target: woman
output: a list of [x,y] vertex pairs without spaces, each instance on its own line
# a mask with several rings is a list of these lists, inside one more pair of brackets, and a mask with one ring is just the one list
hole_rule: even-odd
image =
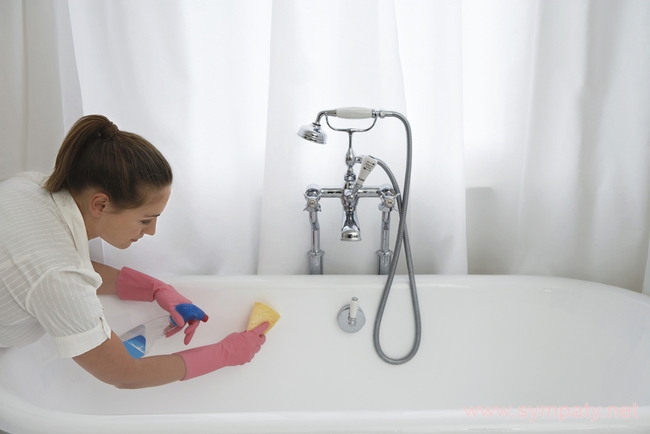
[[61,357],[70,357],[83,368],[100,380],[120,388],[137,388],[154,386],[196,377],[226,366],[239,365],[250,361],[265,340],[266,323],[251,331],[231,334],[221,342],[168,355],[133,359],[105,321],[97,294],[115,294],[122,300],[155,301],[180,325],[170,335],[185,327],[185,344],[189,343],[200,321],[191,320],[188,325],[175,309],[175,305],[192,302],[165,283],[126,267],[119,270],[89,260],[88,240],[98,237],[122,250],[147,234],[154,235],[157,220],[166,206],[171,191],[172,171],[167,161],[155,147],[138,135],[121,131],[104,116],[88,115],[77,121],[67,135],[58,154],[52,175],[48,177],[37,173],[23,173],[0,183],[0,347],[19,347],[34,342],[45,333],[51,335]]

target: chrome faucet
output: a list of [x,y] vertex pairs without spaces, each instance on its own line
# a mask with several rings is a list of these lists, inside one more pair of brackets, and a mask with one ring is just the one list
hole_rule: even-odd
[[[321,129],[320,120],[325,117],[328,126],[333,130],[347,132],[349,137],[349,143],[346,159],[347,170],[344,176],[344,184],[342,188],[321,188],[311,185],[305,194],[312,232],[312,248],[309,253],[310,274],[323,274],[322,261],[324,253],[320,248],[320,231],[317,214],[320,209],[319,200],[324,197],[339,197],[343,206],[343,221],[341,239],[347,241],[359,241],[361,237],[356,212],[358,200],[363,197],[379,197],[380,203],[379,208],[382,213],[381,230],[381,244],[378,252],[378,273],[387,275],[383,293],[380,301],[373,331],[373,338],[375,349],[379,357],[387,363],[396,365],[406,363],[414,357],[418,350],[421,338],[421,323],[415,278],[406,223],[406,219],[410,187],[412,160],[412,141],[410,123],[401,113],[353,107],[322,111],[318,115],[315,122],[300,128],[298,135],[306,140],[322,144],[326,143],[326,135]],[[383,352],[379,337],[383,315],[396,272],[402,246],[404,246],[415,322],[415,337],[413,346],[407,355],[401,358],[391,358]],[[378,118],[394,117],[403,123],[406,134],[406,167],[403,193],[400,193],[397,181],[387,165],[381,161],[370,156],[356,157],[352,149],[352,135],[356,132],[364,132],[373,128]],[[392,189],[389,185],[378,188],[364,188],[363,183],[370,172],[378,163],[390,178]],[[351,119],[373,119],[372,125],[365,129],[339,129],[332,127],[329,121],[329,116]],[[339,313],[339,324],[343,328],[360,325],[355,314],[358,300],[353,299],[347,313],[343,309]],[[390,213],[395,206],[399,212],[399,221],[394,252],[389,251],[388,244],[390,232]],[[361,163],[359,175],[355,175],[353,168],[356,163]]]
[[354,172],[353,168],[356,162],[356,158],[352,146],[352,132],[349,132],[349,145],[345,161],[347,166],[347,170],[344,176],[344,183],[341,196],[341,201],[343,209],[341,236],[341,241],[361,241],[361,233],[357,221],[357,205],[359,198],[358,189],[355,182],[357,178]]
[[[317,212],[321,210],[319,202],[320,198],[339,198],[342,206],[342,222],[340,240],[345,241],[361,241],[362,237],[357,215],[357,207],[360,197],[373,197],[380,198],[383,204],[386,200],[381,198],[387,195],[395,199],[396,192],[388,187],[384,189],[376,188],[363,188],[363,184],[369,174],[377,164],[377,160],[371,156],[356,157],[352,144],[353,133],[369,131],[375,124],[378,117],[383,117],[385,112],[362,108],[346,108],[320,112],[315,122],[300,128],[298,135],[307,140],[322,144],[326,144],[327,136],[321,129],[320,119],[324,116],[329,127],[336,131],[346,132],[348,136],[348,149],[345,156],[346,171],[343,177],[343,186],[339,188],[319,188],[314,185],[310,185],[305,193],[307,204],[305,210],[309,212],[309,217],[312,233],[312,249],[308,252],[310,274],[323,274],[322,260],[324,253],[320,248],[320,228],[318,222]],[[378,274],[388,274],[389,266],[392,254],[388,248],[388,240],[390,221],[388,213],[392,210],[392,206],[379,205],[382,212],[382,239],[380,248],[377,252],[378,258]],[[373,118],[373,123],[368,128],[362,129],[349,128],[345,129],[340,129],[332,127],[329,122],[329,116],[340,117],[352,119]],[[361,164],[359,175],[355,174],[354,168],[355,164]],[[390,189],[392,193],[385,192]]]

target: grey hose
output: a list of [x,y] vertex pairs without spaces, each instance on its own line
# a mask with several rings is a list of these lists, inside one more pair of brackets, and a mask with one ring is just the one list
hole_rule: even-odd
[[[406,217],[410,187],[412,155],[412,142],[410,125],[404,116],[396,112],[386,112],[385,116],[395,117],[401,120],[406,129],[407,141],[407,158],[403,193],[400,198],[398,184],[394,176],[386,164],[378,159],[379,164],[389,177],[397,195],[397,200],[399,215],[399,222],[393,257],[379,306],[375,322],[373,338],[376,351],[379,357],[387,363],[395,365],[404,364],[413,358],[418,351],[421,339],[421,323],[420,312],[408,234],[406,227]],[[381,322],[396,272],[402,245],[404,244],[405,252],[415,323],[415,334],[413,346],[409,353],[402,358],[394,359],[385,355],[379,342]]]

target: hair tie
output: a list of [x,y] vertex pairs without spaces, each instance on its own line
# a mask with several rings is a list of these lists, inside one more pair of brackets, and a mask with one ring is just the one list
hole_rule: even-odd
[[106,125],[99,130],[99,134],[104,140],[108,140],[112,138],[119,130],[118,128],[113,122],[109,121]]

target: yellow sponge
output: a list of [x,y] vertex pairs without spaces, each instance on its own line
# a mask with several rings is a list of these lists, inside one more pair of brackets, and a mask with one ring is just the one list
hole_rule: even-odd
[[280,318],[280,315],[274,310],[270,307],[260,302],[256,302],[253,307],[249,320],[247,331],[251,330],[261,324],[265,322],[270,323],[264,334],[268,332],[275,324]]

